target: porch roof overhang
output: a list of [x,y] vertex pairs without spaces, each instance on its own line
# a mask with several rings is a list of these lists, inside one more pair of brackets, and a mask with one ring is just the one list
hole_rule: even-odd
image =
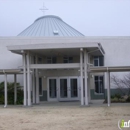
[[98,73],[103,72],[126,72],[130,71],[130,66],[107,66],[109,67],[105,66],[103,67],[99,66],[101,67],[89,67],[89,72],[92,73],[96,72],[96,73],[100,72]]
[[22,74],[22,70],[20,69],[0,69],[0,75],[7,74]]
[[[69,54],[69,53],[73,55],[78,54],[79,54],[80,48],[84,48],[88,50],[86,51],[89,53],[91,53],[91,55],[104,55],[105,53],[100,43],[96,42],[88,42],[86,38],[63,38],[65,39],[57,38],[48,38],[44,39],[43,40],[42,42],[37,39],[33,39],[30,43],[30,41],[27,42],[27,40],[25,45],[25,43],[16,45],[7,46],[7,48],[8,50],[18,54],[23,54],[23,52],[29,51],[33,53],[39,53],[43,55],[48,55],[53,53],[58,55],[60,53],[64,54],[65,53]],[[17,39],[17,42],[20,42],[21,39]],[[22,41],[24,39],[23,37]]]

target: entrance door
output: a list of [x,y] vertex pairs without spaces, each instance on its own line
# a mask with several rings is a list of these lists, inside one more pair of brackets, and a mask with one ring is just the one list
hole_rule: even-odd
[[79,93],[80,93],[79,86],[79,81],[78,77],[59,77],[61,78],[55,77],[52,77],[48,78],[48,84],[47,82],[48,86],[48,101],[70,101],[79,100],[79,96],[80,98]]
[[70,92],[68,85],[68,78],[60,78],[59,81],[59,100],[61,101],[65,101],[69,100],[69,90]]
[[70,89],[70,99],[73,100],[78,100],[79,98],[79,85],[78,78],[74,77],[69,79]]
[[57,101],[58,94],[57,91],[58,91],[57,84],[57,78],[49,78],[48,81],[48,101]]
[[76,77],[62,77],[64,78],[60,78],[59,81],[60,88],[58,89],[60,89],[59,92],[59,101],[68,101],[79,100],[79,89],[78,85],[79,87],[78,78]]

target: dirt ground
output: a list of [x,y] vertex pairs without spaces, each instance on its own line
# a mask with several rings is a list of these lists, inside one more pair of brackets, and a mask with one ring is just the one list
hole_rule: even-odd
[[21,106],[13,107],[9,106],[8,108],[3,108],[3,106],[0,106],[0,130],[118,130],[118,120],[119,120],[123,119],[127,121],[130,120],[130,105],[126,104],[128,105],[123,104],[125,105],[111,106],[112,107],[102,106],[83,107],[77,106],[49,106],[34,106],[29,108],[19,107]]

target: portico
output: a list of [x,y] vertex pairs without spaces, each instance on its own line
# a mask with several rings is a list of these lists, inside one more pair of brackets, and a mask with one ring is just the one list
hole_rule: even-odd
[[[30,106],[33,104],[38,104],[43,101],[80,101],[82,105],[88,106],[91,100],[103,99],[108,98],[108,106],[110,106],[110,92],[113,91],[114,93],[119,92],[115,89],[110,89],[110,72],[121,71],[130,71],[129,62],[127,59],[129,59],[129,55],[126,54],[130,52],[128,49],[130,38],[128,37],[87,37],[78,31],[67,24],[60,18],[56,16],[52,15],[47,15],[39,18],[35,20],[33,24],[21,32],[18,36],[14,37],[1,37],[0,40],[1,49],[0,53],[1,62],[0,69],[0,74],[4,75],[5,85],[5,108],[7,105],[7,81],[12,82],[11,78],[7,79],[7,75],[11,73],[14,75],[14,81],[16,85],[17,79],[23,87],[24,97],[24,106]],[[15,85],[14,89],[15,98],[14,100],[16,103],[17,95],[17,90]],[[19,74],[24,74],[18,79],[16,78],[16,74],[17,70]],[[126,51],[124,54],[124,49]],[[124,57],[127,57],[125,60]]]
[[[43,42],[39,44],[40,43],[34,44],[37,42],[33,43],[24,45],[16,45],[8,46],[7,48],[14,53],[15,53],[19,54],[23,56],[23,65],[21,68],[23,69],[23,73],[24,95],[24,106],[31,106],[33,102],[34,103],[39,103],[39,75],[42,74],[42,76],[46,77],[46,85],[43,83],[46,87],[48,95],[47,99],[49,102],[50,97],[49,96],[51,90],[55,91],[55,98],[60,101],[60,100],[65,101],[69,99],[75,100],[79,100],[81,101],[81,105],[86,105],[86,107],[89,103],[90,98],[90,87],[88,87],[89,79],[88,72],[88,68],[91,64],[90,63],[90,56],[103,55],[104,55],[104,52],[100,43],[87,43],[84,38],[82,38],[78,39],[78,42],[72,38],[66,38],[60,43],[58,42],[62,39],[54,38],[49,38],[44,40],[43,41]],[[47,57],[51,57],[54,56],[58,59],[56,63],[47,63],[46,61]],[[73,62],[69,62],[65,63],[64,62],[61,58],[62,57],[73,57]],[[56,87],[54,84],[51,86],[48,84],[55,81],[49,80],[51,79],[55,80]],[[43,58],[42,62],[39,62],[39,57]],[[47,40],[50,43],[46,43]],[[32,92],[32,97],[31,94],[31,90]],[[53,89],[50,87],[54,87]],[[72,98],[69,97],[74,97]]]

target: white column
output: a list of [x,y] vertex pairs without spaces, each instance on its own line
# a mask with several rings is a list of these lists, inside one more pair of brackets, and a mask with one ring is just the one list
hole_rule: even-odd
[[110,98],[110,72],[107,72],[107,98],[108,106],[110,106],[111,99]]
[[88,102],[91,103],[91,96],[90,89],[91,91],[90,79],[90,73],[88,73]]
[[5,103],[4,107],[7,107],[7,74],[3,75],[5,76],[4,89],[4,102],[5,100],[4,104]]
[[[91,103],[91,76],[89,72],[88,75],[88,102]],[[90,55],[88,53],[88,63],[90,63]],[[89,67],[91,66],[89,65],[88,65]]]
[[81,94],[81,105],[84,105],[84,99],[83,86],[83,48],[81,48],[80,51],[80,80]]
[[14,75],[14,104],[16,104],[17,98],[17,78],[15,73]]
[[88,55],[86,49],[84,49],[84,74],[85,88],[85,105],[88,105],[88,84],[87,79],[88,81],[87,77],[88,78],[87,72],[88,74],[87,69]]
[[35,89],[35,70],[33,70],[32,79],[32,93],[33,101],[34,105],[36,102],[35,98],[36,100]]
[[24,89],[23,87],[24,93],[24,104],[23,102],[24,106],[27,106],[27,83],[26,70],[26,54],[24,52],[23,57],[23,81]]
[[[38,69],[36,69],[36,103],[39,104],[39,76]],[[38,57],[36,55],[36,64],[38,64]]]
[[28,97],[28,106],[31,106],[31,91],[30,78],[30,56],[28,51],[27,56],[27,83]]

